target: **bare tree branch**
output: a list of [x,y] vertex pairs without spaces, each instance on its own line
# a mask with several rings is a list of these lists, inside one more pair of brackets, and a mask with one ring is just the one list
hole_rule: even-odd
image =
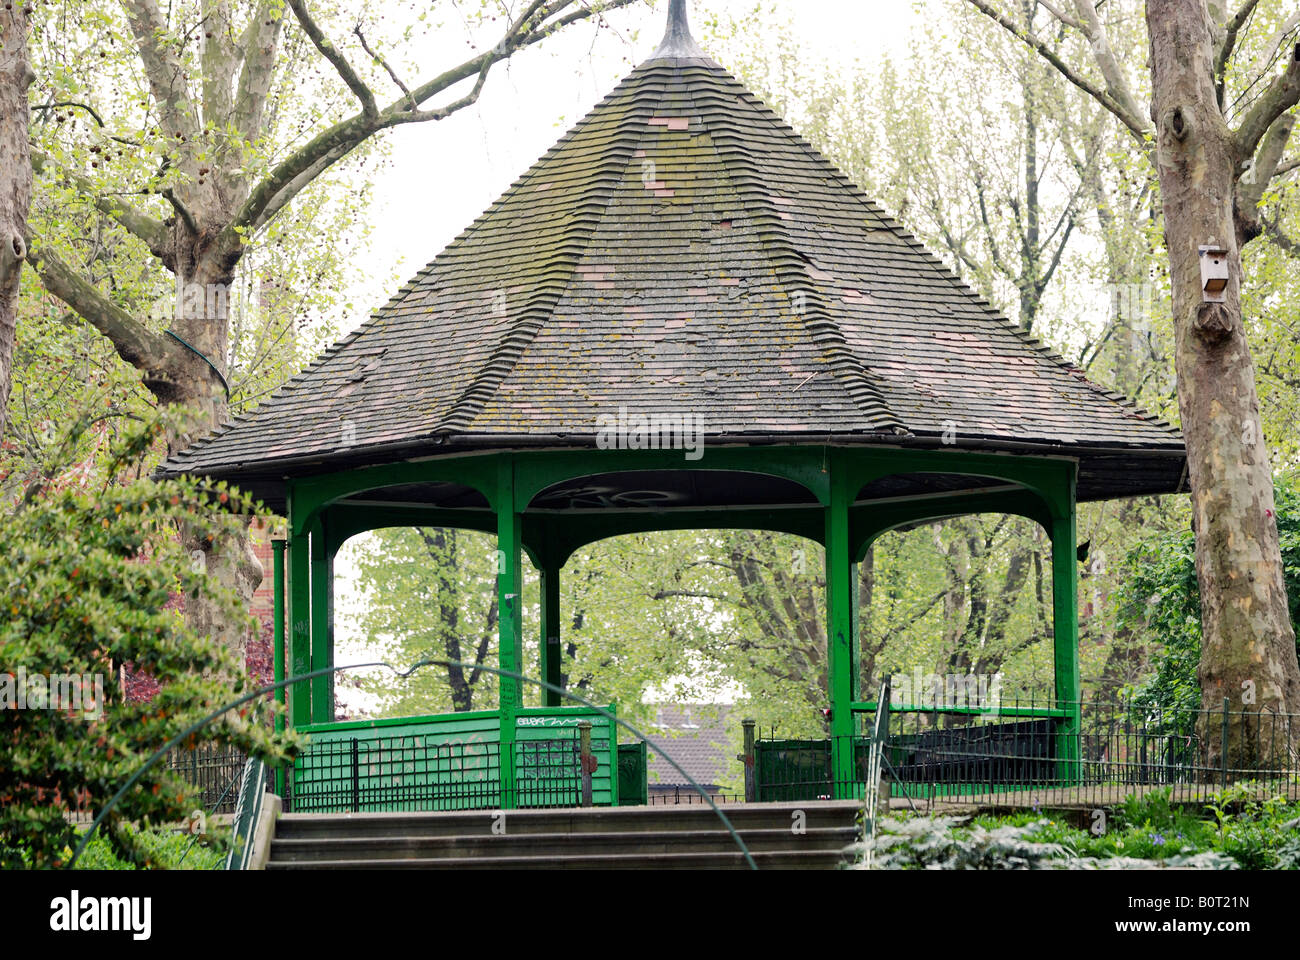
[[1037,4],[1046,9],[1062,23],[1086,33],[1088,29],[1082,22],[1066,13],[1059,7],[1048,0],[1036,0]]
[[343,54],[326,38],[323,32],[308,12],[303,0],[288,0],[289,4],[302,28],[319,52],[332,64],[339,75],[361,103],[363,115],[374,120],[378,115],[378,109],[373,93],[368,86],[359,76]]
[[1287,113],[1277,118],[1264,137],[1256,154],[1251,160],[1250,168],[1242,174],[1237,185],[1239,211],[1248,218],[1256,211],[1270,182],[1275,178],[1279,166],[1286,152],[1289,141],[1297,121],[1295,113]]
[[1075,7],[1086,26],[1085,30],[1094,60],[1102,73],[1109,97],[1122,111],[1121,119],[1130,118],[1126,122],[1131,128],[1136,124],[1137,129],[1144,132],[1149,128],[1143,117],[1143,112],[1132,93],[1128,80],[1119,61],[1110,45],[1108,35],[1093,0],[1075,0]]
[[[587,6],[547,23],[532,26],[525,16],[516,21],[499,44],[491,50],[475,56],[433,78],[387,106],[375,116],[359,113],[335,124],[276,165],[252,191],[226,230],[222,240],[231,241],[240,230],[256,230],[313,179],[364,141],[380,131],[403,123],[442,119],[474,101],[491,66],[525,47],[538,42],[570,23],[629,4],[636,0],[610,0],[599,6]],[[472,76],[478,77],[474,91],[449,105],[435,110],[412,112],[409,100],[421,104]],[[572,0],[556,0],[548,5],[535,3],[529,8],[546,17],[568,5]],[[528,33],[517,32],[528,27]]]
[[1289,235],[1276,220],[1271,219],[1261,214],[1260,219],[1264,233],[1274,244],[1291,256],[1300,258],[1300,242]]
[[390,65],[387,60],[371,49],[361,29],[360,23],[354,29],[354,33],[357,37],[364,51],[377,63],[383,67],[395,84],[407,98],[411,111],[418,111],[418,106],[411,94],[410,90]]
[[221,129],[230,120],[233,106],[232,85],[235,70],[239,63],[240,56],[236,46],[231,20],[230,0],[202,0],[204,30],[200,58],[202,74],[203,118],[208,128]]
[[160,116],[165,132],[174,137],[191,137],[198,132],[199,112],[187,87],[184,70],[167,40],[170,33],[166,19],[153,0],[123,0],[129,23],[136,40],[138,53],[155,99],[159,106]]
[[1266,44],[1269,48],[1269,52],[1264,59],[1265,63],[1272,64],[1276,59],[1281,51],[1282,46],[1292,34],[1300,24],[1300,11],[1297,11],[1287,18],[1275,31]]
[[253,142],[257,137],[272,78],[280,33],[284,21],[277,0],[262,0],[245,29],[239,42],[243,63],[236,90],[232,115],[234,127],[245,142]]
[[1214,70],[1217,98],[1220,108],[1224,105],[1225,78],[1227,65],[1235,48],[1239,32],[1258,4],[1259,0],[1247,0],[1226,25],[1223,41],[1219,46],[1216,55]]
[[166,199],[183,222],[192,235],[199,235],[199,227],[192,213],[187,207],[175,194],[171,188],[167,188],[161,191],[161,195]]
[[1276,120],[1286,111],[1300,102],[1300,43],[1297,43],[1286,70],[1272,82],[1247,113],[1236,132],[1236,139],[1239,156],[1243,158],[1253,157],[1261,140]]
[[1089,95],[1117,117],[1134,135],[1145,150],[1149,150],[1147,135],[1147,125],[1143,123],[1140,112],[1127,109],[1124,104],[1083,77],[1062,60],[1049,46],[1040,39],[1030,35],[1019,25],[994,8],[985,0],[966,0],[974,7],[1042,56],[1068,81]]

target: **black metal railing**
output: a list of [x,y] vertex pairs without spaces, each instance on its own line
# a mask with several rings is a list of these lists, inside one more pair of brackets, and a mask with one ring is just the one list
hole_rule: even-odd
[[[1253,782],[1260,791],[1300,800],[1300,716],[1265,711],[1235,710],[1227,703],[1221,711],[1160,711],[1129,702],[1063,704],[1016,700],[977,710],[907,705],[892,709],[882,765],[893,794],[927,801],[1035,803],[1109,803],[1123,798],[1136,788],[1173,786],[1176,800],[1198,801],[1235,782]],[[862,795],[871,778],[865,767],[871,738],[863,736],[839,740],[759,740],[754,743],[755,799],[788,801]],[[841,783],[833,779],[833,755],[851,758],[852,781]]]
[[[672,785],[670,790],[652,788],[648,793],[647,805],[655,806],[706,805],[708,801],[690,785]],[[744,796],[739,794],[719,793],[710,792],[710,796],[715,803],[735,803],[744,802]]]
[[[868,737],[814,739],[757,740],[754,744],[755,797],[756,802],[788,802],[839,798],[858,795],[867,781],[870,749]],[[852,751],[852,772],[848,778],[837,778],[832,770],[836,744],[842,744],[845,751]]]
[[200,745],[191,749],[175,749],[166,754],[165,761],[169,769],[201,792],[201,807],[209,814],[227,814],[234,813],[238,797],[238,791],[246,757],[238,749],[208,745]]

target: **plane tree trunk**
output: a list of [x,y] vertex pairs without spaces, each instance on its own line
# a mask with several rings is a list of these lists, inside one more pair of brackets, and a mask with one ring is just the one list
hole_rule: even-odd
[[[1153,85],[1152,117],[1156,127],[1156,155],[1170,268],[1176,337],[1175,356],[1182,427],[1186,438],[1196,540],[1195,558],[1201,598],[1203,645],[1199,671],[1204,710],[1222,711],[1225,698],[1234,710],[1300,713],[1300,671],[1287,601],[1275,514],[1273,478],[1262,433],[1254,371],[1241,310],[1241,245],[1250,238],[1250,224],[1236,209],[1238,172],[1252,159],[1255,143],[1229,128],[1216,97],[1211,27],[1204,0],[1147,0],[1147,17]],[[1203,291],[1200,248],[1208,245],[1224,249],[1229,276],[1223,302],[1208,302]],[[1255,722],[1243,716],[1230,724],[1228,765],[1247,769],[1259,761]],[[1211,765],[1221,763],[1220,734],[1207,730]],[[1298,73],[1293,54],[1288,73]]]
[[27,220],[32,190],[32,177],[28,141],[28,89],[33,77],[27,54],[28,11],[23,4],[13,4],[0,12],[0,438],[7,426],[7,406],[11,384],[19,288],[27,244]]

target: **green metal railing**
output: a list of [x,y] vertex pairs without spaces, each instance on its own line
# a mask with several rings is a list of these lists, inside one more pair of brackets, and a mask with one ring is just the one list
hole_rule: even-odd
[[[296,761],[283,795],[286,812],[442,811],[498,808],[505,804],[518,809],[591,805],[583,784],[592,780],[589,772],[584,778],[580,729],[554,731],[550,739],[518,740],[511,746],[492,741],[437,742],[435,735],[404,733],[392,736],[375,733],[312,741]],[[610,755],[608,739],[591,739],[590,752],[597,757]],[[511,765],[510,776],[503,776],[503,765]]]
[[866,784],[863,817],[863,836],[866,843],[866,858],[868,869],[871,863],[872,847],[870,842],[875,839],[877,817],[880,804],[880,787],[889,733],[890,683],[887,678],[882,684],[871,732],[866,774]]
[[267,784],[267,772],[265,764],[258,758],[249,758],[244,765],[239,793],[232,825],[231,845],[225,863],[225,870],[246,870],[250,868],[254,851],[255,838],[263,807]]

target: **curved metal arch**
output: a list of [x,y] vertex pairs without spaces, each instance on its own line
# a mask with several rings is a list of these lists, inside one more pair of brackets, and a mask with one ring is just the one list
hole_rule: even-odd
[[838,451],[837,463],[850,471],[855,485],[854,495],[868,484],[894,475],[918,473],[945,474],[995,479],[1017,484],[1035,495],[1047,508],[1051,517],[1057,519],[1070,516],[1074,506],[1074,490],[1078,467],[1077,461],[1063,458],[1033,457],[978,453],[957,448],[950,450],[872,450],[860,448],[845,448]]
[[[602,531],[597,534],[557,538],[560,544],[545,554],[546,561],[560,568],[577,550],[603,541],[642,532],[697,530],[758,530],[793,535],[824,547],[825,513],[821,506],[809,506],[806,511],[729,511],[725,512],[681,511],[681,515],[666,515],[671,522],[665,524],[666,514],[624,517],[613,520],[601,519]],[[781,514],[789,514],[788,522],[781,522]],[[621,525],[618,520],[632,521]]]
[[540,493],[555,485],[597,475],[659,470],[746,473],[790,481],[806,489],[820,505],[829,505],[829,483],[827,469],[827,449],[820,447],[728,447],[710,450],[700,461],[684,461],[681,451],[550,451],[543,453],[515,453],[514,458],[514,487],[515,509],[522,514]]
[[336,502],[323,509],[326,520],[325,528],[328,534],[327,552],[332,558],[347,541],[363,533],[381,529],[425,527],[437,527],[478,532],[494,536],[498,527],[495,514],[485,511],[444,510],[421,507],[402,507],[382,508],[350,507]]
[[1006,514],[1024,517],[1038,524],[1051,537],[1054,519],[1050,506],[1033,491],[1025,488],[1015,491],[957,496],[907,503],[893,503],[873,508],[870,503],[850,508],[851,533],[854,563],[862,562],[870,546],[885,533],[909,525],[979,514]]
[[363,468],[289,482],[289,511],[292,524],[291,534],[304,534],[323,511],[346,497],[366,491],[423,482],[440,482],[455,483],[474,489],[495,509],[497,498],[497,469],[502,454],[457,457],[433,461],[408,462]]

